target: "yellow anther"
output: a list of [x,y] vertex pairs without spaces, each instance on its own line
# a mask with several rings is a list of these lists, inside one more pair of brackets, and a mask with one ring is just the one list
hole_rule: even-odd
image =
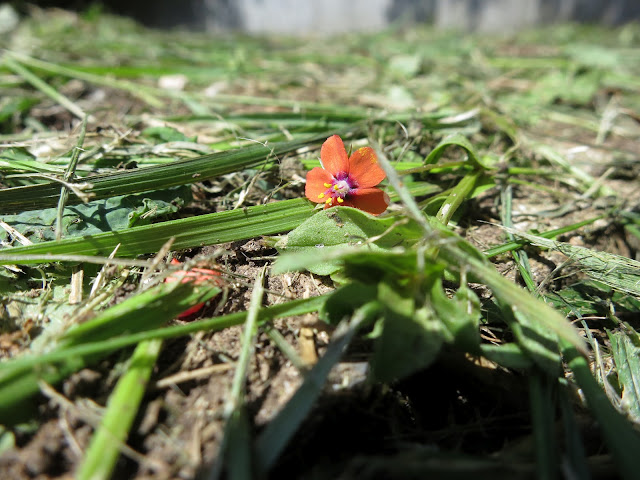
[[324,183],[324,185],[326,188],[330,188],[332,185],[328,183]]
[[332,200],[330,197],[329,199],[327,199],[325,203],[328,204],[329,204],[333,201]]
[[325,197],[325,193],[322,193],[318,195],[318,199],[319,198],[321,199]]
[[341,188],[337,185],[334,185],[333,187],[336,191],[340,189]]
[[339,203],[343,203],[344,201],[344,199],[340,197],[337,197],[338,204]]

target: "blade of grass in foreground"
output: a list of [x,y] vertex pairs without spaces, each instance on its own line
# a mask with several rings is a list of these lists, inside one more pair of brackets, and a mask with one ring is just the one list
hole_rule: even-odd
[[228,394],[223,414],[226,419],[225,429],[217,460],[208,476],[208,480],[217,480],[222,470],[222,466],[226,463],[228,478],[232,480],[241,480],[252,478],[251,467],[251,450],[248,420],[244,399],[250,359],[255,349],[255,342],[258,329],[258,315],[264,294],[264,278],[265,268],[260,272],[254,284],[242,338],[242,348],[236,364],[236,368],[230,393]]
[[148,340],[140,343],[135,349],[126,372],[122,375],[109,399],[105,413],[99,426],[92,438],[76,477],[79,480],[106,480],[110,478],[123,445],[126,441],[132,424],[136,416],[150,377],[160,351],[162,340]]
[[257,466],[261,473],[265,474],[275,462],[311,409],[315,401],[321,392],[327,377],[332,367],[339,361],[343,352],[361,325],[378,312],[379,306],[375,303],[369,303],[357,310],[348,324],[344,323],[340,324],[336,330],[333,339],[324,355],[306,376],[304,381],[293,396],[259,436],[256,443],[256,456]]
[[[118,256],[126,257],[155,252],[170,238],[175,238],[172,248],[177,250],[241,240],[259,236],[279,233],[293,229],[313,214],[315,206],[305,199],[292,199],[252,207],[209,214],[128,229],[89,236],[65,239],[58,242],[50,241],[23,247],[17,247],[0,254],[0,264],[33,263],[41,263],[47,261],[46,254],[108,255],[119,244]],[[43,255],[40,259],[20,261],[17,256],[22,255]]]
[[601,429],[607,445],[613,456],[617,467],[625,480],[635,480],[638,476],[638,452],[640,452],[640,436],[633,428],[630,422],[613,407],[605,393],[598,384],[592,374],[586,359],[571,346],[564,342],[563,347],[564,358],[575,377],[575,381],[581,388],[588,405]]
[[[74,184],[79,187],[83,185],[82,192],[92,200],[96,200],[116,196],[168,188],[206,180],[222,175],[253,167],[304,147],[317,144],[336,132],[331,131],[292,141],[264,145],[260,144],[248,146],[230,151],[226,151],[149,167],[87,177]],[[0,190],[0,215],[14,212],[52,207],[57,205],[61,186],[57,181],[35,185],[17,187]],[[73,205],[82,202],[77,195],[70,195],[66,205]],[[342,130],[339,134],[346,135],[362,127],[355,126]]]
[[[66,351],[65,348],[76,346],[88,341],[96,342],[114,337],[125,332],[135,332],[159,327],[173,318],[179,313],[219,292],[218,288],[176,283],[172,285],[160,284],[107,309],[91,320],[70,330],[61,341],[57,351]],[[50,354],[44,353],[25,357],[1,363],[0,378],[0,423],[10,424],[24,419],[29,413],[28,399],[40,391],[39,381],[43,380],[48,383],[54,384],[76,371],[98,360],[101,356],[92,354],[78,355],[62,354],[53,362]]]

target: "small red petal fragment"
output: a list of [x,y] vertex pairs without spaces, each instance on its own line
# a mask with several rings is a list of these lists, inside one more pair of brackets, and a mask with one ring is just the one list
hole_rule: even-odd
[[[179,281],[182,283],[192,282],[196,285],[210,281],[216,277],[220,276],[220,272],[210,269],[194,268],[188,271],[181,270],[172,273],[163,281],[166,283],[173,283]],[[190,317],[201,310],[206,303],[202,302],[191,307],[178,315],[179,320]],[[178,265],[181,263],[176,259],[172,259],[171,264],[174,265]],[[217,278],[215,283],[218,283]]]

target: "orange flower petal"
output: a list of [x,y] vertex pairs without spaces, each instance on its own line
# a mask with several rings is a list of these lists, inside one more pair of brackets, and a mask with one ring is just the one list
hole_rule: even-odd
[[349,160],[342,139],[337,135],[333,135],[324,142],[321,148],[321,161],[323,168],[335,177],[337,174],[349,171]]
[[[204,282],[210,281],[219,276],[220,272],[214,270],[199,268],[194,268],[188,271],[183,270],[174,272],[165,278],[164,283],[173,283],[179,281],[182,283],[194,282],[194,284],[198,285]],[[178,315],[178,319],[187,319],[193,316],[201,310],[205,305],[204,301],[189,308]],[[173,265],[179,265],[182,263],[174,258],[170,263]],[[219,286],[220,282],[216,279],[216,282]]]
[[348,203],[356,208],[365,211],[374,215],[378,215],[384,212],[387,208],[389,204],[389,199],[385,192],[377,188],[357,189],[351,196],[349,202],[345,201],[345,205]]
[[349,159],[349,173],[351,178],[356,181],[359,188],[370,188],[376,186],[386,177],[386,172],[379,166],[375,151],[370,147],[361,147],[353,153]]
[[323,203],[328,199],[319,197],[327,191],[327,187],[323,184],[327,183],[329,184],[333,182],[333,178],[329,172],[319,167],[315,167],[307,173],[305,192],[306,197],[313,202],[318,203]]

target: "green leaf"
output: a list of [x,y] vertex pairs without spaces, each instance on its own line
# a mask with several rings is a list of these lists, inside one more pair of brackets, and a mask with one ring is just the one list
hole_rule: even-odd
[[62,254],[91,255],[109,255],[117,245],[121,245],[118,251],[118,257],[136,256],[141,254],[157,252],[170,238],[174,239],[173,248],[177,250],[207,245],[216,244],[283,232],[294,228],[311,215],[314,207],[305,199],[292,199],[241,209],[221,212],[165,222],[77,238],[72,238],[3,250],[0,254],[0,264],[14,264],[41,263],[47,260],[48,255]]
[[451,146],[456,146],[462,148],[467,154],[468,161],[475,167],[482,170],[490,168],[482,163],[478,157],[473,146],[466,137],[460,134],[453,134],[443,139],[429,154],[425,160],[425,164],[427,165],[436,163],[440,158],[446,149]]
[[194,142],[196,137],[190,138],[188,137],[181,132],[171,127],[163,126],[165,127],[150,127],[145,129],[141,132],[141,136],[143,136],[152,139],[158,140],[162,143],[171,142]]
[[452,342],[462,350],[475,354],[480,354],[479,322],[481,315],[479,298],[465,285],[461,285],[452,298],[448,298],[442,287],[442,280],[438,278],[432,285],[430,293],[431,303],[439,319],[449,335],[448,341]]
[[331,324],[337,324],[346,318],[350,317],[353,312],[365,304],[376,298],[377,294],[377,285],[366,284],[358,282],[351,282],[337,289],[331,294],[323,305],[319,312],[320,318]]
[[[93,200],[168,188],[181,185],[185,185],[263,164],[276,157],[322,141],[336,131],[331,131],[297,140],[263,145],[252,145],[229,151],[216,153],[154,166],[91,176],[80,180],[77,185],[84,185],[84,192]],[[0,214],[57,206],[61,185],[55,181],[41,184],[0,190]],[[77,195],[70,195],[66,205],[82,203]]]
[[[185,186],[171,189],[135,195],[120,196],[65,208],[63,217],[62,228],[64,236],[68,238],[82,236],[93,235],[105,232],[124,230],[137,226],[149,224],[154,219],[176,212],[191,196],[190,189]],[[26,211],[16,215],[4,215],[3,220],[25,236],[34,243],[55,240],[56,207],[40,210]],[[0,238],[7,239],[8,233],[0,234]]]
[[375,380],[383,382],[390,382],[407,376],[430,365],[436,358],[441,348],[443,341],[441,326],[433,312],[429,307],[416,308],[413,297],[386,283],[380,283],[378,287],[378,299],[384,307],[383,314],[383,326],[381,335],[375,340],[375,349],[371,363],[372,375]]
[[[421,238],[421,230],[414,222],[400,221],[395,217],[390,216],[380,218],[350,207],[335,207],[330,209],[320,211],[289,233],[285,240],[279,242],[276,246],[280,252],[294,252],[309,253],[311,261],[313,255],[322,250],[322,255],[328,255],[332,252],[342,250],[346,246],[358,247],[367,251],[379,251],[411,245]],[[339,262],[334,259],[312,264],[304,265],[308,270],[319,275],[329,275],[339,270]]]
[[385,284],[381,284],[379,293],[380,299],[384,299],[384,321],[381,334],[375,341],[375,348],[371,362],[371,374],[374,379],[381,382],[389,382],[406,377],[430,365],[436,358],[443,343],[441,327],[432,310],[426,307],[411,311],[413,306],[412,300],[399,296]]

